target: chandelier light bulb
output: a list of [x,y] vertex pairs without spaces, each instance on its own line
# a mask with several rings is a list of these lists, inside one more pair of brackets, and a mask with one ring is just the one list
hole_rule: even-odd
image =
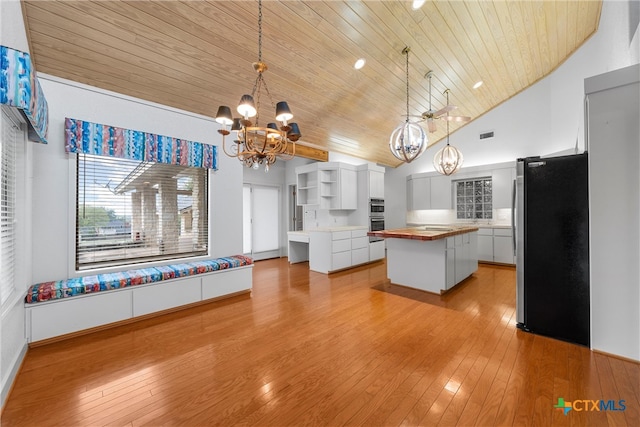
[[426,150],[428,139],[424,129],[416,123],[411,122],[407,120],[397,127],[391,134],[389,142],[390,150],[397,159],[404,162],[409,163],[422,154]]
[[246,94],[243,95],[237,108],[238,113],[240,114],[245,118],[254,117],[257,113],[255,106],[253,96]]
[[224,126],[233,124],[234,122],[232,117],[230,108],[227,106],[220,106],[218,109],[215,119],[217,123],[221,124]]
[[276,120],[283,122],[286,127],[286,125],[288,120],[292,119],[293,118],[293,114],[292,114],[288,105],[286,101],[281,101],[276,104]]

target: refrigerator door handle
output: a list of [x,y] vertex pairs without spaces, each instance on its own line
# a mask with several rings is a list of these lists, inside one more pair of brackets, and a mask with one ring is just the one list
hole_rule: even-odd
[[512,234],[512,241],[513,255],[516,256],[516,225],[515,221],[516,201],[516,181],[514,178],[512,189],[512,207],[511,212]]

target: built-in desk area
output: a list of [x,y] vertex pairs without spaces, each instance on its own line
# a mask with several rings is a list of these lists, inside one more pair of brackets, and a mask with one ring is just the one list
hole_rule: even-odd
[[288,232],[288,243],[289,263],[309,262],[309,269],[325,274],[378,260],[384,258],[384,251],[378,251],[372,254],[370,250],[369,239],[366,226],[340,226],[336,227],[324,227],[306,231],[294,231]]
[[303,231],[291,231],[287,233],[288,237],[288,254],[289,262],[293,264],[294,263],[304,262],[309,260],[309,232]]

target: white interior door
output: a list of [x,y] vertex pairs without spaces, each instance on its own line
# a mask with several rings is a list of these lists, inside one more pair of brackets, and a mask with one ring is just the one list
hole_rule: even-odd
[[[246,253],[250,253],[255,260],[280,257],[280,188],[276,187],[253,185],[245,185],[244,202],[244,210],[243,214],[245,231],[243,240]],[[245,193],[248,187],[248,195]]]

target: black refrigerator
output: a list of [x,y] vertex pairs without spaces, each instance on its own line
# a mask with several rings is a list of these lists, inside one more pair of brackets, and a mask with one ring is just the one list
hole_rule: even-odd
[[533,157],[518,159],[516,166],[516,180],[514,184],[514,201],[517,284],[516,294],[517,304],[517,326],[526,331],[586,346],[590,344],[589,248],[588,160],[586,152],[582,154],[547,158]]

